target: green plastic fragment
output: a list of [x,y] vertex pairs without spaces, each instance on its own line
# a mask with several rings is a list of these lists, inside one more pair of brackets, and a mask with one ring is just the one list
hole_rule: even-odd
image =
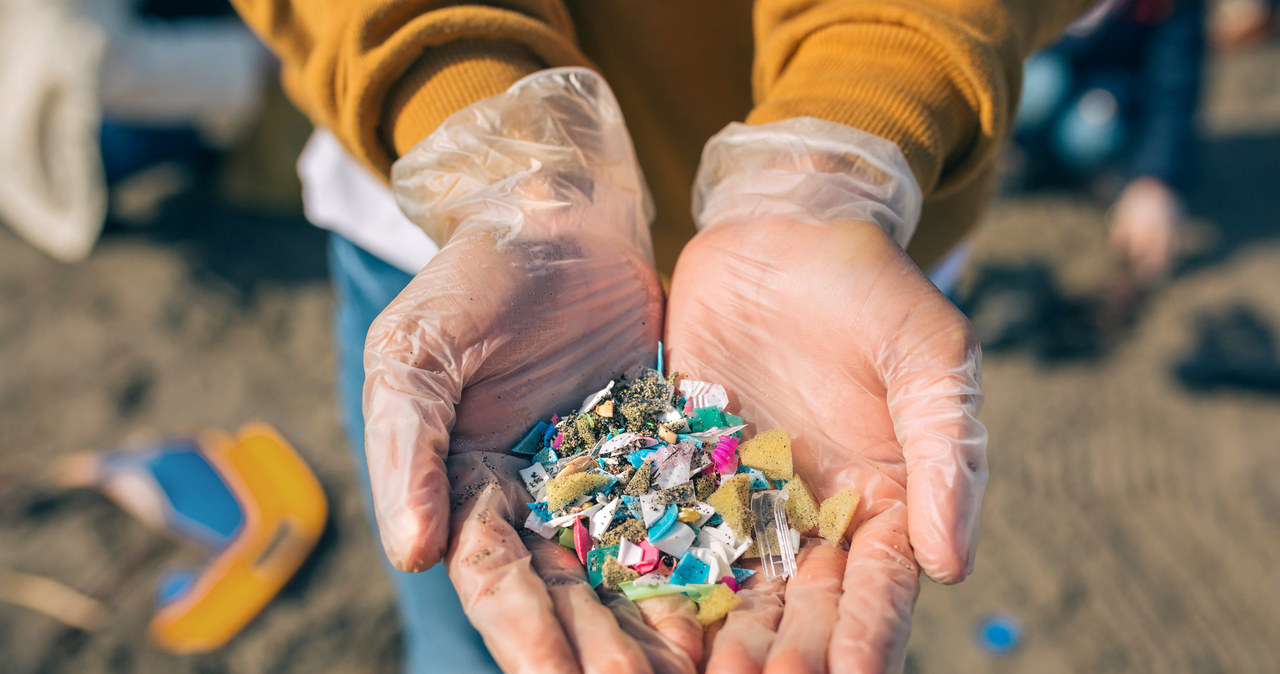
[[588,579],[592,587],[598,587],[603,581],[603,566],[606,558],[612,556],[616,558],[619,546],[615,545],[607,547],[593,549],[588,553],[587,564]]
[[574,537],[572,528],[561,528],[561,530],[558,541],[560,545],[561,545],[572,550],[575,549]]
[[694,411],[694,415],[689,419],[689,423],[690,427],[693,432],[700,432],[723,425],[723,413],[717,408],[713,406],[709,407],[698,408]]
[[680,585],[666,583],[659,585],[637,585],[632,581],[621,583],[619,587],[630,600],[637,601],[654,597],[682,593],[697,601],[699,601],[714,588],[716,584],[702,584]]

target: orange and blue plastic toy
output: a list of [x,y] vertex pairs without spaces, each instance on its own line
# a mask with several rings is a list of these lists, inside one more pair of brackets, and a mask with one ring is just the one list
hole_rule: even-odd
[[151,528],[209,551],[210,561],[201,569],[171,569],[159,581],[156,612],[149,625],[150,636],[159,647],[172,652],[201,652],[219,648],[249,623],[291,578],[315,546],[325,527],[328,504],[318,480],[290,445],[272,427],[262,423],[250,423],[233,437],[220,431],[204,431],[192,436],[173,438],[141,448],[78,455],[61,460],[59,472],[65,485],[95,487]]

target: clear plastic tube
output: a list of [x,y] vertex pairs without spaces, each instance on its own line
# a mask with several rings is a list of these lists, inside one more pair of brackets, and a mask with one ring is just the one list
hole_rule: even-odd
[[755,539],[759,549],[763,572],[768,579],[785,579],[796,574],[795,551],[785,510],[785,505],[788,495],[784,490],[764,490],[752,492],[751,507],[755,522]]

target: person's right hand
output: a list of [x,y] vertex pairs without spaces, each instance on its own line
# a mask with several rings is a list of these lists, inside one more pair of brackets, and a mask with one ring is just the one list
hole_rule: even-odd
[[364,404],[367,454],[380,533],[389,559],[399,569],[420,572],[443,558],[466,614],[505,671],[691,671],[701,652],[701,631],[687,602],[645,602],[645,619],[630,602],[598,599],[573,551],[523,530],[529,497],[516,473],[529,459],[506,454],[534,421],[571,408],[615,376],[651,361],[662,329],[663,295],[650,255],[645,189],[614,99],[597,75],[577,69],[542,72],[457,114],[397,164],[394,175],[398,201],[410,216],[445,246],[374,322],[366,341]]
[[1141,288],[1150,287],[1166,277],[1174,261],[1180,236],[1181,210],[1177,196],[1162,182],[1153,178],[1140,178],[1127,186],[1113,209],[1111,243],[1114,253],[1121,261],[1131,281]]

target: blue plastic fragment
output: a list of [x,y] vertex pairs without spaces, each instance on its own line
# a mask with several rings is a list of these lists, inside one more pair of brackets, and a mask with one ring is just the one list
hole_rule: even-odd
[[543,433],[543,441],[550,441],[558,433],[558,429],[553,425],[545,422],[540,423],[546,423],[547,426]]
[[1011,616],[1003,615],[990,615],[980,622],[976,635],[979,647],[986,652],[995,655],[1001,655],[1009,653],[1019,646],[1022,635],[1021,627],[1018,621]]
[[553,449],[545,448],[535,455],[532,460],[545,465],[557,462],[559,458]]
[[678,443],[685,444],[691,444],[697,448],[701,448],[704,444],[702,440],[694,437],[692,435],[678,434],[677,439]]
[[655,541],[661,538],[668,532],[678,516],[679,507],[671,503],[659,518],[648,530],[648,537],[650,541]]
[[643,520],[643,514],[639,500],[637,497],[626,495],[622,496],[624,506],[633,518]]
[[750,489],[755,490],[768,490],[773,488],[769,482],[759,470],[751,468],[742,469],[741,465],[738,472],[745,472],[749,477]]
[[709,565],[686,551],[671,574],[669,581],[674,584],[685,585],[705,583],[710,570]]
[[664,365],[663,343],[660,340],[658,343],[657,356],[656,369],[659,374],[665,374],[663,369]]
[[587,568],[589,581],[592,587],[598,586],[603,580],[602,572],[604,563],[607,557],[612,556],[616,558],[619,546],[612,546],[592,549],[588,554]]
[[527,455],[534,455],[540,450],[542,445],[545,441],[545,433],[550,424],[544,421],[539,421],[522,439],[516,446],[512,448],[512,452],[516,454]]
[[527,504],[532,511],[545,521],[549,521],[552,518],[548,509],[547,503],[545,502],[531,502]]
[[704,526],[718,526],[724,522],[723,517],[718,513],[714,513],[704,524]]
[[647,448],[638,450],[627,455],[627,459],[635,468],[639,468],[645,458],[657,451],[653,448]]
[[756,571],[752,569],[737,567],[731,567],[734,577],[737,582],[742,583],[756,573]]

